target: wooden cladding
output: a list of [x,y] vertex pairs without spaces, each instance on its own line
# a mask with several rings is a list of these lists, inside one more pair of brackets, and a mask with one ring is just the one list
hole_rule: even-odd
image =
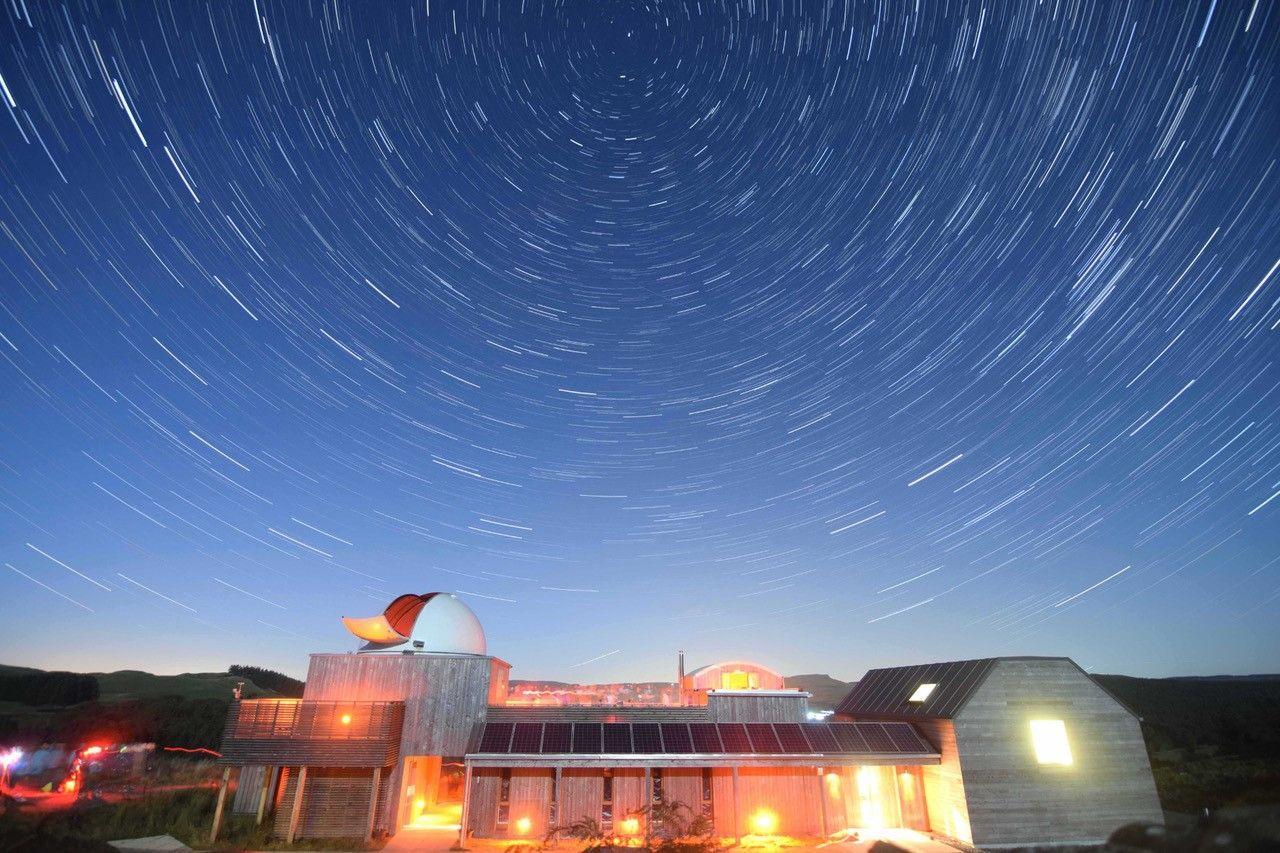
[[[319,770],[309,768],[298,810],[296,838],[363,838],[368,831],[371,808],[373,801],[374,770],[335,769]],[[287,837],[299,776],[297,768],[287,768],[279,806],[276,811],[273,834],[281,839]],[[378,801],[388,796],[385,774],[378,774]]]
[[236,701],[230,706],[222,743],[222,762],[234,765],[281,765],[327,767],[383,767],[394,763],[398,756],[404,710],[402,702],[342,702],[268,699]]

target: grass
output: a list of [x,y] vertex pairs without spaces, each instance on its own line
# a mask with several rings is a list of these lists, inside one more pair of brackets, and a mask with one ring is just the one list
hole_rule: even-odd
[[0,820],[0,849],[24,853],[56,850],[74,853],[115,853],[106,841],[167,834],[196,849],[226,851],[251,849],[260,850],[378,850],[384,845],[356,839],[306,840],[290,845],[269,838],[270,820],[255,826],[253,816],[225,814],[218,842],[211,848],[208,842],[217,793],[209,789],[151,796],[121,804],[85,803],[63,812],[42,814],[7,812]]

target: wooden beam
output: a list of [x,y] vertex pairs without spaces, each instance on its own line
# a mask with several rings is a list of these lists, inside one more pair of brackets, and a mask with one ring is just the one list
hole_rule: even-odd
[[458,850],[465,850],[465,843],[467,838],[470,813],[470,805],[472,781],[472,764],[464,758],[464,784],[463,799],[457,844],[451,849]]
[[731,768],[732,774],[732,792],[733,806],[732,813],[734,826],[735,840],[735,845],[741,844],[741,828],[739,818],[739,803],[738,768],[736,765]]
[[223,772],[219,789],[212,826],[210,831],[209,842],[211,844],[215,842],[219,830],[224,808],[231,767],[227,766]]
[[646,765],[644,769],[644,828],[645,834],[644,845],[647,849],[650,846],[653,810],[653,796],[652,775],[651,768]]
[[554,767],[553,786],[552,793],[548,809],[546,829],[548,833],[555,828],[558,823],[562,809],[560,804],[562,768],[558,765]]
[[365,836],[365,841],[370,841],[373,837],[378,799],[379,789],[381,781],[381,767],[375,767],[372,774],[372,785],[369,804],[369,809],[367,825]]
[[307,766],[301,766],[296,786],[286,838],[286,843],[292,844],[297,836],[298,826],[307,773]]
[[263,821],[265,814],[267,801],[272,785],[273,775],[276,769],[272,766],[264,766],[262,775],[260,792],[255,824],[260,826]]
[[824,781],[824,768],[820,767],[817,770],[818,793],[820,808],[820,836],[826,838],[828,834],[827,796]]

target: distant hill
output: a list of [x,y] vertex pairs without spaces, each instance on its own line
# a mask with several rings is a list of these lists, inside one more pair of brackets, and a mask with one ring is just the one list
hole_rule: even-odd
[[796,688],[810,693],[809,707],[816,710],[833,710],[858,682],[847,682],[836,679],[827,674],[802,674],[785,677],[785,684],[789,687]]
[[[113,672],[76,672],[64,675],[89,676],[97,681],[97,701],[105,703],[174,695],[187,699],[230,699],[237,684],[244,682],[244,699],[277,697],[281,695],[302,695],[302,682],[279,673],[250,666],[232,666],[228,672],[185,672],[179,675],[156,675],[138,670],[117,670]],[[52,675],[47,672],[26,666],[10,666],[0,663],[0,683],[16,676]],[[4,694],[6,704],[17,702],[31,704],[68,704],[63,702],[40,702],[37,697],[23,699],[14,694]]]

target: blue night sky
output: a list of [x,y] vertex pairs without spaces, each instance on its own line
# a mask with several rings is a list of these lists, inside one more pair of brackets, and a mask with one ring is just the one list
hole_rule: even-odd
[[475,609],[515,676],[596,681],[672,677],[677,647],[695,664],[741,655],[785,671],[856,677],[871,666],[998,654],[1069,654],[1090,670],[1150,674],[1276,671],[1280,661],[1280,6],[1274,0],[967,2],[621,2],[51,2],[12,0],[0,14],[0,661],[81,670],[207,671],[242,662],[302,674],[308,651],[354,649],[338,617],[373,615],[399,592],[455,591]]

